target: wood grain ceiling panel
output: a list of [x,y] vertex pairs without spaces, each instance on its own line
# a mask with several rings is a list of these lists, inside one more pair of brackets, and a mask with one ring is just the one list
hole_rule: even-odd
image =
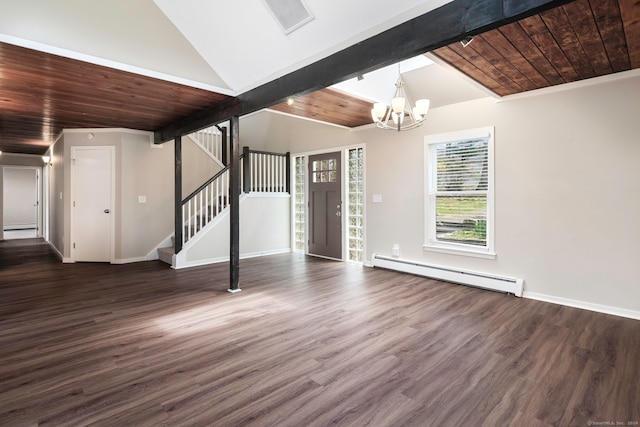
[[64,128],[127,128],[152,131],[184,116],[208,106],[219,104],[227,100],[228,96],[67,58],[4,43],[0,43],[0,151],[42,155]]
[[[489,42],[481,35],[477,36],[479,43],[473,44],[472,48],[481,56],[487,60],[489,64],[497,70],[500,70],[511,82],[515,84],[520,91],[535,89],[536,85],[518,68],[513,63],[509,61],[499,52],[494,44]],[[497,35],[501,33],[493,33]],[[461,45],[460,49],[464,49]],[[519,55],[521,59],[523,57]]]
[[613,71],[597,26],[588,0],[577,0],[569,7],[563,8],[572,27],[575,32],[582,47],[589,60],[596,75],[604,75],[612,73]]
[[434,53],[443,60],[451,64],[460,71],[483,85],[498,95],[506,95],[509,93],[500,84],[489,75],[475,65],[464,56],[460,55],[449,46],[446,46],[435,51]]
[[[585,79],[595,77],[596,74],[581,43],[566,14],[564,8],[555,8],[540,15],[548,31],[554,38],[557,47],[563,54],[568,61],[569,65],[577,74],[577,79]],[[576,78],[573,74],[572,78]]]
[[[231,100],[227,96],[6,44],[0,42],[0,151],[41,155],[64,128],[121,127],[153,131],[206,108],[213,109]],[[440,58],[497,94],[503,96],[627,70],[640,68],[640,0],[576,0],[556,8],[475,36],[473,42],[465,49],[457,42],[433,51]],[[285,103],[274,106],[274,110],[349,127],[370,124],[371,102],[330,89],[323,89],[297,98],[291,107]]]
[[[614,72],[618,72],[627,70],[631,68],[627,49],[622,20],[617,0],[590,0],[591,8],[610,61]],[[629,0],[620,0],[623,2]]]
[[545,55],[529,37],[518,22],[501,27],[497,30],[503,34],[527,60],[535,70],[539,73],[541,78],[549,83],[538,87],[545,87],[551,85],[556,85],[564,83],[563,78]]
[[372,122],[371,115],[372,102],[351,96],[343,92],[330,88],[326,88],[302,96],[296,97],[293,104],[289,105],[285,102],[272,106],[271,109],[294,115],[335,124],[348,127],[355,127],[371,123]]
[[621,0],[619,4],[626,42],[629,53],[631,68],[640,68],[640,0]]
[[478,36],[478,39],[491,46],[502,56],[505,61],[511,64],[529,80],[528,84],[523,82],[518,84],[527,86],[528,90],[548,85],[548,82],[520,52],[500,31],[491,31]]
[[435,50],[434,54],[497,94],[502,96],[595,77],[640,67],[640,0],[578,0],[498,28],[477,36],[466,48],[457,43]]

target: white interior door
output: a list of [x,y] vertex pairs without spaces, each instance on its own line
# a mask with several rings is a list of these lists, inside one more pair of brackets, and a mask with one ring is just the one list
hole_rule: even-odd
[[72,209],[73,213],[72,228],[72,258],[76,261],[105,262],[111,262],[113,226],[112,216],[113,206],[113,171],[114,147],[72,147]]

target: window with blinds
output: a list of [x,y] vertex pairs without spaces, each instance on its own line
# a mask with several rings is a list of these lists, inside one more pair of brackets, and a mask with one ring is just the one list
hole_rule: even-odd
[[427,137],[425,141],[426,165],[428,170],[427,195],[427,234],[425,247],[430,248],[492,253],[492,178],[493,174],[492,167],[492,129],[481,130]]

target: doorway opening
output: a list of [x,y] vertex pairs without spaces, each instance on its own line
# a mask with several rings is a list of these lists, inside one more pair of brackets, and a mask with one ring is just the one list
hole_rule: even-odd
[[2,167],[3,175],[3,181],[2,225],[3,239],[13,239],[36,238],[41,236],[42,221],[41,200],[42,191],[40,184],[40,168],[24,166],[6,166]]

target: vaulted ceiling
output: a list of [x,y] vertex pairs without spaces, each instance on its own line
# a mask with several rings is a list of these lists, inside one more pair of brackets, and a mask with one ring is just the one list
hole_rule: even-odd
[[[53,6],[34,0],[13,1],[0,0],[0,135],[0,151],[42,155],[64,128],[123,127],[153,131],[196,113],[214,109],[251,90],[410,19],[425,14],[448,1],[407,1],[393,14],[383,1],[360,0],[346,3],[355,10],[335,15],[329,1],[306,0],[315,20],[287,36],[279,29],[263,2],[255,0],[252,10],[243,12],[239,2],[215,3],[190,0],[178,3],[167,0],[93,2],[66,0]],[[486,95],[505,96],[559,84],[640,68],[640,0],[578,0],[475,35],[472,42],[465,48],[456,40],[429,53],[438,64],[405,74],[407,82],[421,91],[421,82],[431,81],[434,89],[447,73],[446,84],[469,88],[457,98],[445,102],[485,95],[474,86],[484,86]],[[349,127],[369,124],[371,101],[329,88],[297,96],[292,106],[285,103],[272,106],[274,110]],[[414,97],[430,97],[430,93],[414,93]]]

